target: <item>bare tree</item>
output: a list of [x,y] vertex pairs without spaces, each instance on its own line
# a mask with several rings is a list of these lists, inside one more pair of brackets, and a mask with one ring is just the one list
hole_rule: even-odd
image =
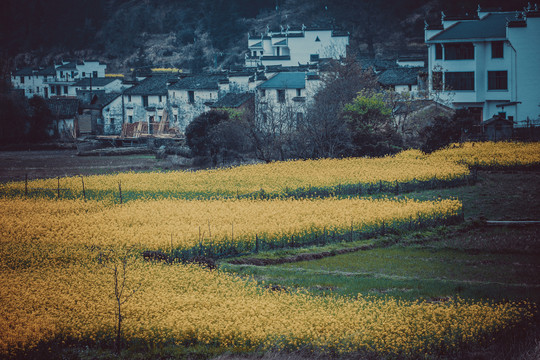
[[98,257],[98,262],[108,269],[112,271],[114,283],[114,290],[116,325],[116,338],[115,342],[116,352],[120,354],[121,348],[122,322],[124,318],[123,306],[139,289],[140,285],[136,286],[135,289],[128,290],[126,282],[130,258],[133,256],[133,249],[130,248],[123,251],[121,253],[117,250],[110,250],[106,252],[101,252]]
[[329,68],[321,74],[322,84],[315,96],[312,104],[308,107],[307,115],[300,132],[304,141],[307,157],[335,157],[347,155],[351,148],[351,140],[347,125],[343,117],[345,104],[350,103],[356,96],[358,92],[364,89],[378,89],[378,84],[375,75],[371,69],[363,69],[351,55],[343,61],[331,61]]

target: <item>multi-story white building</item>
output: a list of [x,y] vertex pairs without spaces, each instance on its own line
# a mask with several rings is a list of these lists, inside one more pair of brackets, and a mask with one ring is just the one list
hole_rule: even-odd
[[278,127],[280,132],[287,132],[295,130],[297,125],[303,121],[306,115],[307,108],[313,100],[315,94],[318,90],[321,83],[320,76],[314,73],[298,72],[283,72],[275,75],[271,78],[258,86],[255,97],[255,114],[258,127],[262,130],[275,132]]
[[39,69],[25,68],[12,72],[11,81],[14,88],[24,90],[25,96],[29,98],[33,97],[35,95],[41,96],[45,98],[49,98],[49,87],[48,83],[55,80],[56,72],[54,67],[47,67],[49,68]]
[[248,34],[248,43],[249,53],[246,54],[245,65],[251,67],[262,65],[266,66],[270,65],[295,66],[318,62],[319,58],[329,58],[338,59],[346,56],[346,50],[349,43],[349,34],[346,32],[327,29],[320,29],[308,28],[304,26],[300,29],[282,28],[278,31],[267,31],[266,34],[256,35]]
[[540,54],[540,13],[536,7],[518,12],[488,12],[478,8],[478,17],[463,19],[442,17],[442,25],[425,27],[425,42],[428,47],[428,66],[430,89],[440,98],[450,103],[456,108],[467,108],[476,113],[479,121],[484,121],[496,115],[503,115],[517,126],[526,126],[528,120],[540,119],[540,68],[539,64]]

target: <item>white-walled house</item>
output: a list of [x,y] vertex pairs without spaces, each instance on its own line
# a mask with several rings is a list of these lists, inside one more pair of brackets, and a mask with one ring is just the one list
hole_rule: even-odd
[[296,129],[297,124],[302,122],[306,115],[307,108],[310,104],[321,83],[320,77],[316,73],[298,72],[284,72],[274,75],[273,77],[259,85],[255,94],[255,112],[256,120],[260,129],[270,131],[275,131],[278,127],[280,132],[287,132]]
[[210,106],[219,99],[221,88],[224,92],[228,92],[230,84],[225,75],[219,74],[198,74],[184,77],[168,87],[168,95],[171,114],[171,125],[176,127],[183,132],[188,124],[196,117],[202,113],[210,110]]
[[145,121],[149,124],[162,121],[167,114],[168,97],[167,88],[168,84],[177,80],[176,77],[168,75],[153,75],[142,80],[139,84],[127,89],[123,93],[123,106],[124,110],[122,123],[131,123]]
[[106,65],[97,61],[81,61],[77,62],[71,61],[73,62],[64,62],[55,68],[56,75],[54,80],[48,82],[50,96],[76,96],[76,89],[71,88],[77,81],[86,78],[105,78]]
[[102,96],[99,102],[101,109],[101,118],[103,129],[103,133],[109,135],[113,135],[120,134],[122,130],[124,112],[122,100],[122,94],[118,93],[107,93]]
[[337,59],[346,57],[346,52],[349,41],[349,33],[330,29],[324,29],[308,28],[303,25],[301,29],[282,28],[278,31],[268,31],[264,34],[256,35],[248,34],[248,52],[245,58],[245,65],[249,67],[255,67],[260,65],[269,66],[275,65],[290,66],[297,66],[301,64],[316,63],[319,59],[326,58],[330,58]]
[[518,12],[495,12],[483,11],[479,8],[478,17],[462,19],[442,17],[442,25],[425,27],[425,41],[428,47],[428,66],[430,90],[457,108],[467,108],[476,113],[479,121],[484,121],[496,115],[502,115],[513,121],[517,127],[526,126],[529,120],[540,119],[540,68],[539,64],[540,54],[540,13],[536,8]]
[[56,74],[54,66],[46,68],[40,69],[25,68],[13,72],[11,78],[11,82],[14,88],[24,90],[25,96],[30,98],[36,95],[46,98],[49,98],[49,89],[48,82],[54,81]]

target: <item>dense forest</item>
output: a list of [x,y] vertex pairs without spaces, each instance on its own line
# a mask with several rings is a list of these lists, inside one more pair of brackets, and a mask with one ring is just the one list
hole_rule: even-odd
[[124,71],[129,68],[146,66],[179,67],[195,71],[225,67],[243,62],[248,32],[262,32],[268,27],[277,28],[281,25],[331,26],[349,31],[351,35],[351,49],[358,54],[371,57],[390,57],[402,53],[423,50],[423,21],[436,22],[442,10],[449,14],[474,13],[479,2],[483,7],[500,7],[510,10],[519,9],[527,4],[523,1],[480,0],[476,2],[468,0],[447,1],[443,0],[286,0],[96,0],[1,0],[0,5],[0,54],[4,70],[27,66],[45,66],[61,59],[97,59],[107,63],[110,71]]

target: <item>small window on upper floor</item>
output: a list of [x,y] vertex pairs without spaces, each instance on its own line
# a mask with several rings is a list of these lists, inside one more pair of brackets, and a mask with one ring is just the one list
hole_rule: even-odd
[[435,44],[435,59],[437,60],[441,60],[443,56],[443,51],[442,44]]
[[296,95],[297,97],[301,97],[302,95],[302,89],[296,89]]
[[92,77],[97,78],[98,76],[98,71],[93,71],[92,75],[93,73]]
[[284,103],[285,101],[285,90],[277,90],[277,101],[280,103]]
[[502,41],[495,41],[491,43],[492,57],[493,58],[504,58],[504,42]]
[[159,99],[159,103],[163,102],[162,101],[162,97],[160,94]]
[[195,102],[194,91],[188,91],[188,101],[191,105],[192,104]]
[[265,89],[261,89],[260,91],[260,95],[261,97],[265,97],[266,96],[266,92]]
[[25,83],[25,80],[24,76],[21,76],[20,79],[20,83],[23,84]]
[[317,36],[315,40],[315,42],[320,42],[321,41],[319,37]]

